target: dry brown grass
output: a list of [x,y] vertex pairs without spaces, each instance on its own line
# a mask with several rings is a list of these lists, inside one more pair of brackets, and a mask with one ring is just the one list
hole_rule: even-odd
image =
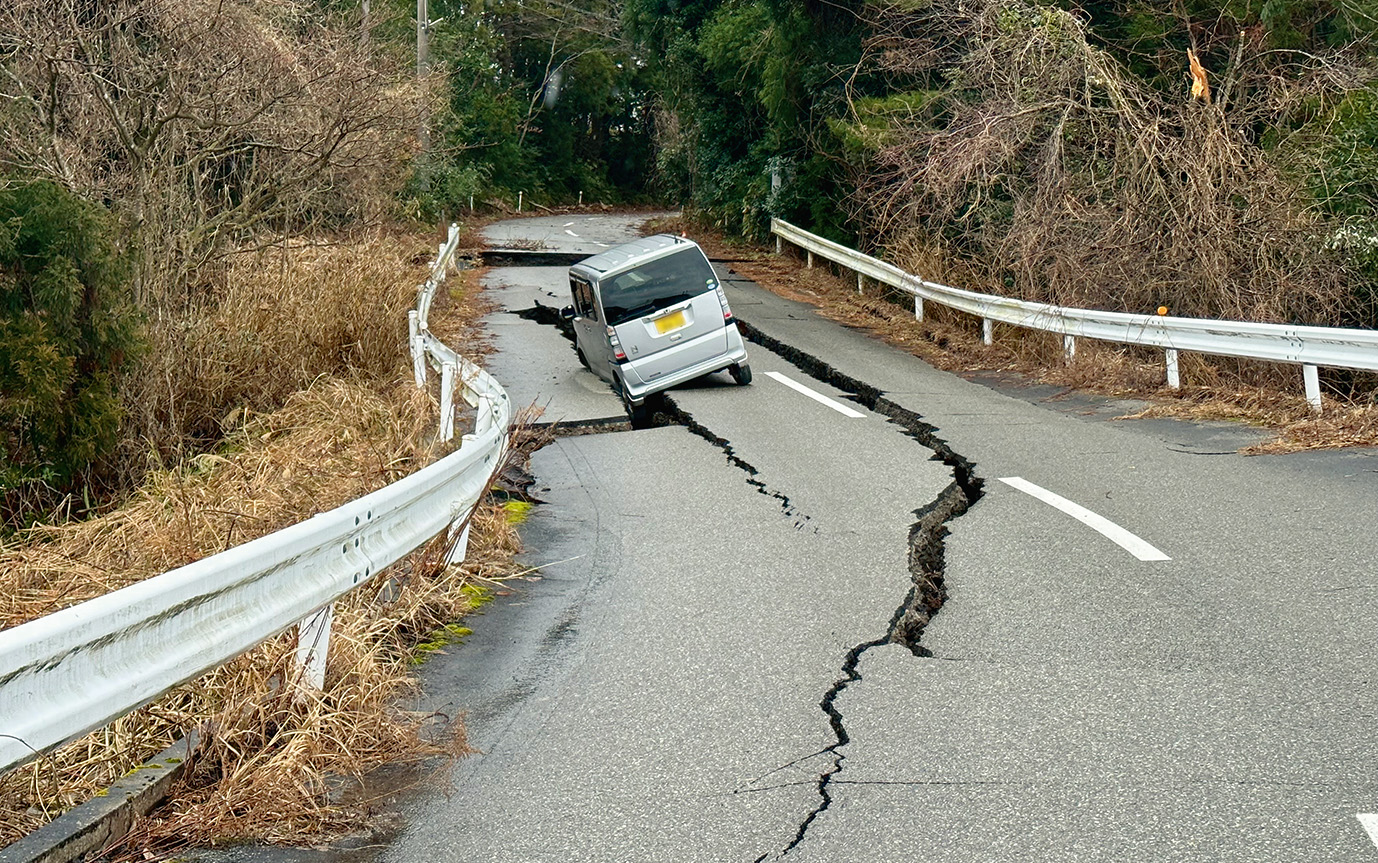
[[[380,575],[375,584],[340,601],[333,629],[326,689],[320,698],[302,702],[294,696],[291,635],[280,637],[102,730],[0,780],[0,840],[12,840],[68,806],[81,802],[194,727],[210,729],[194,782],[146,832],[147,842],[209,841],[235,835],[274,840],[346,826],[351,813],[331,805],[325,793],[327,776],[359,774],[382,762],[462,751],[462,734],[440,748],[417,737],[421,719],[397,712],[396,701],[410,690],[409,647],[470,609],[477,595],[471,587],[503,573],[516,542],[500,510],[490,505],[477,514],[468,559],[460,571],[446,571],[434,547]],[[310,516],[382,486],[430,460],[435,413],[430,398],[404,383],[383,394],[355,384],[330,380],[296,397],[280,412],[253,420],[233,442],[242,450],[194,459],[185,469],[157,473],[129,506],[86,523],[37,530],[3,555],[4,620],[9,626],[150,576]]]
[[435,252],[422,238],[374,233],[360,237],[289,243],[234,255],[217,278],[221,285],[199,304],[172,318],[156,318],[148,322],[150,349],[132,379],[123,387],[127,417],[127,443],[120,457],[124,476],[137,475],[145,466],[149,449],[166,461],[199,451],[241,422],[245,413],[272,411],[323,375],[372,379],[392,375],[405,366],[407,311],[414,302],[416,285],[425,278],[425,265]]
[[[418,393],[409,378],[402,321],[414,295],[413,275],[428,258],[422,238],[370,239],[356,245],[293,249],[285,271],[256,273],[207,319],[208,331],[230,341],[232,309],[266,316],[252,327],[262,338],[245,351],[270,363],[284,357],[325,357],[332,346],[349,348],[338,364],[340,375],[317,375],[303,390],[284,392],[276,410],[239,409],[223,421],[229,432],[215,450],[151,471],[124,506],[85,522],[34,528],[0,548],[0,625],[11,626],[171,569],[309,517],[392,482],[447,451],[433,441],[437,414],[433,393]],[[85,800],[192,729],[200,728],[204,743],[191,776],[166,808],[142,825],[127,847],[163,851],[240,836],[277,842],[304,834],[356,829],[366,801],[342,802],[339,777],[358,777],[380,764],[457,755],[465,751],[462,728],[450,717],[435,735],[436,718],[409,714],[398,705],[412,691],[412,647],[482,602],[487,585],[509,571],[517,539],[500,506],[486,502],[474,516],[468,558],[458,569],[443,566],[443,539],[409,557],[337,603],[324,692],[304,698],[293,669],[294,633],[289,632],[95,733],[0,779],[0,844],[14,840],[67,808]],[[473,334],[484,305],[474,293],[475,273],[451,277],[459,302],[442,293],[433,313],[435,329],[467,356],[481,355],[486,348]],[[309,284],[342,306],[316,316],[302,347],[289,345],[297,316],[315,308],[298,290]],[[286,286],[287,294],[274,296],[273,285]]]
[[[1315,417],[1301,394],[1301,373],[1293,367],[1187,354],[1180,355],[1183,388],[1176,392],[1166,386],[1162,355],[1158,351],[1079,339],[1075,361],[1064,362],[1061,336],[997,325],[994,346],[983,345],[978,320],[931,303],[926,305],[924,322],[915,321],[911,297],[868,284],[865,295],[857,295],[855,277],[837,274],[826,261],[809,270],[794,254],[778,256],[758,248],[732,243],[696,224],[690,233],[716,257],[732,259],[734,269],[781,296],[814,305],[825,316],[845,326],[864,330],[940,368],[957,374],[988,371],[1013,372],[1036,381],[1110,396],[1139,398],[1153,402],[1146,409],[1127,418],[1160,417],[1244,422],[1277,431],[1277,439],[1244,450],[1251,454],[1273,454],[1308,449],[1378,445],[1378,409],[1366,400],[1361,386],[1352,399],[1328,392],[1324,416]],[[679,231],[679,220],[657,222],[655,230]],[[944,275],[929,271],[928,277],[942,279]]]
[[227,439],[219,452],[199,455],[178,466],[153,473],[125,505],[98,519],[33,529],[0,555],[0,624],[10,627],[218,552],[336,506],[398,479],[433,458],[430,396],[403,381],[381,392],[361,383],[324,378],[309,389],[289,397],[287,406],[270,414],[254,415]]

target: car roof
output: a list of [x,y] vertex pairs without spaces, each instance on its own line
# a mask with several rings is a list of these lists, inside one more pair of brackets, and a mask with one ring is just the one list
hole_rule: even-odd
[[660,234],[631,241],[579,261],[571,269],[579,269],[602,275],[621,270],[630,268],[646,261],[670,254],[676,249],[683,249],[698,246],[694,242],[685,238],[664,234]]

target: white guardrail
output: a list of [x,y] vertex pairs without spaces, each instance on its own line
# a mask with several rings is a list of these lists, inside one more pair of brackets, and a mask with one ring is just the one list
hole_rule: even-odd
[[775,218],[770,225],[780,251],[782,241],[806,250],[810,268],[815,254],[856,272],[860,292],[867,277],[915,296],[915,317],[922,321],[927,300],[982,318],[984,343],[991,344],[993,322],[1063,334],[1065,351],[1069,359],[1074,355],[1076,337],[1162,348],[1166,353],[1166,376],[1170,387],[1179,388],[1178,351],[1187,351],[1302,365],[1306,398],[1316,412],[1322,408],[1317,367],[1334,367],[1378,372],[1378,330],[1239,322],[1077,309],[983,294],[934,283]]
[[7,770],[96,729],[299,623],[298,658],[304,681],[319,688],[323,684],[332,603],[440,533],[464,525],[450,553],[451,562],[462,560],[467,544],[467,519],[503,457],[512,413],[507,394],[491,375],[459,356],[428,332],[427,319],[434,294],[453,259],[459,233],[453,225],[409,316],[417,385],[425,386],[427,361],[441,371],[441,438],[453,436],[455,386],[478,413],[473,434],[464,436],[459,450],[397,482],[329,512],[191,564],[0,633],[0,770]]

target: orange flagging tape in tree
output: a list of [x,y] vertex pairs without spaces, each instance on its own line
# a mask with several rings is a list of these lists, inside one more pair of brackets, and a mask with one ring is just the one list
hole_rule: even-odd
[[1194,51],[1189,48],[1187,52],[1192,80],[1191,93],[1194,99],[1209,104],[1211,99],[1210,90],[1206,72]]

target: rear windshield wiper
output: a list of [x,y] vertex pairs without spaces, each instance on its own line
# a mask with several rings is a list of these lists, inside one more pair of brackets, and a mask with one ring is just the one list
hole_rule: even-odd
[[621,323],[643,315],[691,298],[692,294],[681,294],[676,296],[660,298],[625,311],[614,309],[610,310],[610,317],[614,317]]

